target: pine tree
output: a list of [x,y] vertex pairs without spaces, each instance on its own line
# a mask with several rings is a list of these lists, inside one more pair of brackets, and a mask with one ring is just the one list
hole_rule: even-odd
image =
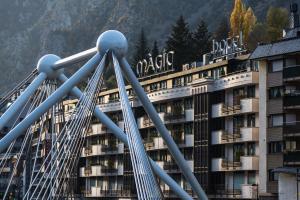
[[231,14],[230,18],[231,32],[231,36],[235,36],[240,34],[240,33],[243,29],[243,22],[245,11],[245,7],[241,0],[235,0],[234,8]]
[[147,58],[147,54],[149,53],[148,42],[143,28],[142,27],[140,34],[139,39],[136,44],[135,47],[136,51],[134,57],[134,65],[135,65],[140,61],[146,58]]
[[202,62],[203,54],[208,53],[210,52],[211,48],[211,35],[208,30],[207,25],[203,20],[201,20],[192,36],[193,36],[192,41],[193,46],[192,51],[193,49],[191,60],[201,60]]
[[229,24],[227,18],[224,17],[221,21],[214,34],[214,39],[218,41],[222,41],[220,40],[224,39],[228,38],[230,30]]
[[153,44],[153,47],[151,53],[153,59],[154,59],[159,55],[159,51],[156,39]]
[[188,25],[183,16],[180,16],[176,23],[172,28],[172,32],[167,41],[166,42],[166,49],[169,51],[173,51],[175,52],[174,57],[174,68],[178,70],[182,68],[182,64],[186,63],[191,60],[190,59],[191,47],[190,49],[191,41],[191,36]]

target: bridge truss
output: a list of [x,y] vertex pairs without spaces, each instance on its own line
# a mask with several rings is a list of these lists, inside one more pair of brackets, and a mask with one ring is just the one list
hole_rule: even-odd
[[[93,116],[97,118],[121,141],[128,147],[131,160],[138,199],[142,200],[155,199],[159,200],[164,198],[157,180],[159,177],[180,199],[194,199],[184,190],[163,170],[147,154],[135,120],[125,87],[124,78],[130,83],[136,95],[167,146],[169,151],[196,195],[200,199],[207,199],[206,195],[192,172],[178,147],[150,101],[132,70],[125,57],[128,49],[127,40],[123,34],[114,30],[103,32],[98,38],[96,47],[63,59],[53,54],[47,54],[40,59],[35,70],[26,78],[0,100],[0,106],[3,112],[0,118],[0,129],[4,135],[0,142],[0,151],[2,156],[0,162],[0,174],[5,171],[10,159],[12,159],[13,169],[9,174],[7,183],[4,185],[5,191],[3,199],[8,199],[11,191],[23,188],[22,199],[76,199],[76,188],[72,187],[76,176],[80,153],[84,143],[84,137],[87,132]],[[103,74],[108,67],[113,67],[118,87],[125,127],[125,131],[121,130],[111,119],[96,106],[97,97],[103,85]],[[79,101],[70,116],[64,117],[62,110],[62,102],[69,95],[77,97]],[[64,73],[64,69],[87,59],[90,59],[69,78]],[[75,86],[87,79],[87,84],[83,92]],[[16,187],[16,179],[21,174],[23,178],[22,185]],[[47,136],[51,141],[45,144],[41,141]],[[36,164],[42,153],[44,157],[43,162]],[[62,126],[56,126],[57,121],[62,122]],[[43,145],[47,146],[44,151],[40,150]]]

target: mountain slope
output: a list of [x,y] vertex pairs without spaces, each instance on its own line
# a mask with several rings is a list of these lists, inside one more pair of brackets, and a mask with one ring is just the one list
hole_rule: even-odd
[[[233,0],[184,0],[87,0],[1,0],[0,5],[0,59],[1,63],[0,68],[1,72],[0,77],[0,94],[5,90],[10,88],[19,81],[34,68],[39,58],[44,54],[51,53],[64,57],[92,47],[93,47],[99,34],[108,29],[115,29],[119,30],[125,34],[129,41],[130,47],[129,54],[131,54],[133,49],[136,36],[139,34],[141,27],[144,27],[151,45],[154,39],[157,39],[161,47],[170,31],[172,25],[179,15],[185,15],[192,29],[202,17],[209,25],[209,29],[213,31],[221,19],[224,15],[228,16],[233,6]],[[270,5],[288,7],[288,1],[276,0],[249,0],[245,2],[253,8],[258,18],[262,19]]]

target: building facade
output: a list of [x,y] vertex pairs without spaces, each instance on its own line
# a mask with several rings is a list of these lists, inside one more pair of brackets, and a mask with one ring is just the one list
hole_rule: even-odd
[[300,199],[299,188],[299,177],[298,172],[300,164],[299,156],[300,142],[300,126],[299,122],[300,116],[300,98],[299,93],[300,81],[300,67],[300,29],[299,16],[297,13],[297,4],[291,5],[291,20],[289,29],[285,30],[283,39],[269,44],[262,44],[258,46],[251,56],[251,60],[256,60],[259,68],[259,86],[260,96],[259,100],[260,110],[259,116],[260,120],[259,137],[260,158],[259,162],[260,180],[260,193],[264,196],[269,196],[275,193],[278,194],[280,199]]
[[[229,59],[224,58],[217,62],[177,72],[172,73],[141,82],[149,98],[154,105],[160,117],[167,127],[203,188],[209,193],[211,198],[251,198],[256,197],[259,165],[259,86],[259,72],[249,59],[249,54],[238,54]],[[86,197],[119,198],[135,198],[134,182],[128,149],[112,135],[106,127],[95,119],[86,138],[86,144],[82,151],[79,171],[82,189]],[[192,194],[192,190],[169,153],[165,144],[132,91],[128,86],[128,92],[135,114],[137,123],[148,154],[186,190]],[[102,91],[99,97],[99,107],[124,131],[124,124],[117,89]],[[161,182],[161,187],[165,196],[171,198],[175,197],[166,185]]]
[[[299,110],[300,50],[300,39],[299,18],[295,5],[291,5],[291,27],[284,31],[284,36],[282,40],[268,44],[260,44],[251,55],[242,49],[230,53],[204,56],[204,63],[198,64],[185,65],[182,70],[155,75],[150,78],[141,79],[141,84],[168,129],[185,157],[196,177],[211,199],[299,199],[299,174],[300,154],[299,124],[300,114]],[[128,149],[112,135],[108,129],[95,119],[86,138],[86,144],[82,152],[80,166],[80,185],[85,197],[89,198],[116,199],[136,199],[134,182]],[[189,193],[193,195],[192,190],[169,153],[162,139],[131,89],[128,85],[127,90],[135,115],[136,120],[148,154]],[[101,110],[111,117],[116,124],[124,131],[124,124],[117,89],[102,91],[99,97],[99,106]],[[172,193],[166,185],[159,183],[166,198],[175,199]]]

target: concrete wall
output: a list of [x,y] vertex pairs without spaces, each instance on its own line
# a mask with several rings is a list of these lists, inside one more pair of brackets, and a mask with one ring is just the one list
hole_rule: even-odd
[[260,121],[259,126],[259,174],[259,192],[262,193],[266,193],[267,191],[267,182],[268,178],[267,169],[267,139],[266,141],[267,135],[267,93],[267,81],[266,83],[267,77],[267,62],[265,61],[259,61],[259,69],[260,73],[259,80],[259,111],[260,109],[259,116]]
[[[296,175],[294,174],[288,174],[280,173],[279,176],[278,188],[279,192],[279,200],[297,200],[300,199],[300,195],[298,191],[298,199],[297,198],[297,182]],[[300,184],[298,184],[298,190],[299,192],[300,190]]]

